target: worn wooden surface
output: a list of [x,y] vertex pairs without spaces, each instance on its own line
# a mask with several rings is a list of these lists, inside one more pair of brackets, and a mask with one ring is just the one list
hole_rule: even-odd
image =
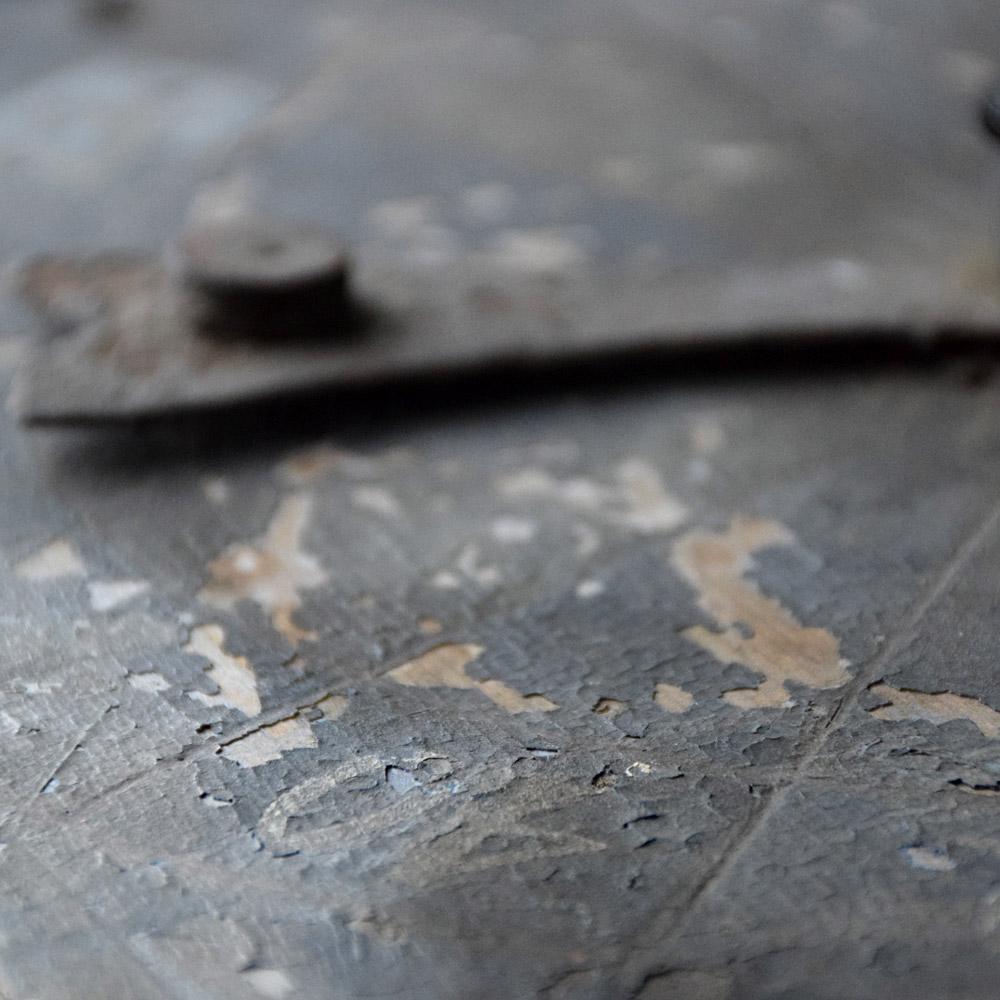
[[[0,885],[0,994],[11,1000],[447,997],[645,998],[994,998],[1000,973],[999,688],[995,667],[1000,547],[998,388],[990,359],[875,364],[846,362],[810,372],[784,367],[550,386],[445,385],[105,433],[28,433],[0,414]],[[118,70],[160,96],[169,77],[176,103],[144,121],[116,175],[94,134],[41,128],[2,190],[4,252],[158,244],[227,139],[243,130],[248,106],[284,89],[337,32],[326,5],[154,4],[109,38],[60,3],[9,4],[0,11],[13,56],[1,62],[3,136],[67,80],[93,104]],[[989,24],[980,5],[920,4],[920,11],[824,5],[813,14],[882,33],[907,17],[945,32]],[[29,320],[6,299],[0,361],[10,381]],[[991,66],[973,33],[943,62],[967,82]],[[194,125],[212,98],[208,141]]]

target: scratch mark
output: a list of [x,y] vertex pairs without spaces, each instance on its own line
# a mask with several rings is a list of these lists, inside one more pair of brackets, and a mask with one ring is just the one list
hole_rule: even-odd
[[311,515],[312,499],[305,494],[291,494],[281,501],[264,535],[250,544],[242,543],[233,544],[208,566],[212,580],[198,594],[201,600],[215,607],[228,610],[243,599],[253,601],[271,615],[272,625],[295,647],[301,640],[316,640],[316,633],[301,629],[293,620],[293,613],[301,607],[300,591],[317,587],[328,581],[327,576],[316,559],[302,550],[302,535]]
[[695,530],[684,535],[674,544],[671,564],[699,594],[698,606],[713,617],[724,631],[716,632],[699,625],[684,630],[683,635],[716,657],[721,663],[739,663],[765,675],[765,680],[756,687],[726,691],[724,700],[741,708],[781,707],[790,696],[784,684],[790,680],[818,689],[836,688],[848,682],[847,662],[839,657],[839,641],[826,629],[802,626],[789,611],[776,600],[765,596],[745,575],[753,570],[752,553],[771,546],[792,544],[794,537],[784,526],[772,521],[734,518],[728,530],[717,533]]
[[65,539],[57,539],[17,564],[14,571],[19,577],[34,582],[42,582],[74,576],[86,576],[86,567],[75,546]]
[[985,737],[992,739],[1000,738],[1000,713],[972,697],[947,692],[927,693],[906,689],[897,689],[883,683],[878,683],[869,688],[872,694],[884,700],[885,704],[869,710],[875,718],[888,721],[926,720],[937,725],[956,720],[966,720],[974,723]]
[[446,644],[435,647],[426,653],[391,670],[388,676],[402,685],[420,687],[440,687],[467,690],[478,690],[500,707],[511,713],[534,712],[546,712],[555,710],[558,706],[540,694],[524,695],[498,680],[477,680],[468,675],[466,667],[484,652],[484,648],[473,644]]
[[655,687],[653,697],[654,702],[665,711],[672,714],[683,714],[691,708],[694,702],[693,696],[688,692],[677,686],[666,683],[658,683]]
[[185,652],[205,657],[211,664],[206,674],[218,687],[218,693],[211,696],[199,691],[188,692],[189,697],[208,706],[222,706],[237,709],[247,716],[252,717],[259,715],[262,707],[257,688],[256,675],[245,657],[228,655],[223,648],[225,633],[219,625],[211,624],[193,629],[189,643],[183,647]]

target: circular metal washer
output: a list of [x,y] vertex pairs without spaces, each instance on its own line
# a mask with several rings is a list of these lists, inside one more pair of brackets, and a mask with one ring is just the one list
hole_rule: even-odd
[[349,265],[345,245],[333,235],[312,227],[283,222],[241,220],[236,222],[200,224],[182,234],[179,246],[182,277],[206,292],[217,291],[228,293],[240,290],[259,292],[269,289],[285,290],[298,286],[311,286],[330,281],[342,281]]

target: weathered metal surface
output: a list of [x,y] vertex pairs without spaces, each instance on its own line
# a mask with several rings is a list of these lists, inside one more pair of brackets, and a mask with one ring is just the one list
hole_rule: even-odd
[[[0,843],[0,992],[10,1000],[124,997],[142,1000],[508,997],[769,1000],[995,996],[998,968],[997,756],[1000,696],[995,667],[1000,431],[993,365],[853,369],[606,385],[516,398],[489,384],[353,397],[349,411],[323,402],[110,433],[27,433],[0,412]],[[74,226],[106,216],[97,245],[162,243],[171,194],[119,178],[101,194],[42,193],[35,233],[4,198],[0,209],[41,245],[71,241]],[[201,5],[146,8],[134,30],[183,33]],[[906,14],[945,36],[981,8],[920,4]],[[329,12],[296,3],[281,7],[285,37],[316,38]],[[255,74],[261,4],[224,5],[247,20],[247,55],[228,72]],[[194,180],[199,171],[165,139],[163,171]],[[5,393],[24,340],[0,339]],[[855,7],[822,14],[872,29]],[[63,304],[72,318],[88,304],[72,296]],[[116,32],[115,66],[129,52]]]
[[[396,6],[343,3],[329,19],[327,50],[304,82],[254,122],[223,160],[204,164],[194,217],[257,213],[330,225],[357,245],[359,292],[377,316],[375,343],[317,352],[241,350],[201,365],[184,324],[148,316],[160,303],[123,307],[131,322],[85,327],[44,343],[26,376],[20,404],[29,420],[111,419],[250,398],[264,394],[506,364],[526,364],[675,343],[745,341],[773,335],[869,331],[922,337],[951,330],[994,333],[1000,319],[1000,266],[995,229],[997,158],[979,126],[978,106],[1000,44],[1000,27],[988,4],[967,6],[962,17],[943,19],[933,3],[905,16],[885,6],[720,3],[710,16],[699,6],[567,0],[551,9],[442,2]],[[149,363],[141,374],[114,364],[120,353],[143,353]]]

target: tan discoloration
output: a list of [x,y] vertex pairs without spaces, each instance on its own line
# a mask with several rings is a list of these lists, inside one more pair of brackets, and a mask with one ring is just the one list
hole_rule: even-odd
[[678,686],[666,683],[658,683],[655,687],[653,697],[654,702],[665,711],[672,714],[683,714],[691,708],[694,702],[693,696]]
[[966,720],[974,723],[985,737],[992,739],[1000,738],[1000,713],[972,697],[947,692],[928,693],[904,689],[897,689],[880,682],[870,688],[871,693],[887,703],[871,710],[871,714],[876,718],[888,721],[900,721],[923,720],[939,725],[949,721]]
[[14,571],[19,577],[34,582],[42,582],[69,577],[86,575],[86,567],[75,546],[67,540],[59,538],[17,564]]
[[240,543],[231,546],[208,566],[211,580],[199,594],[201,600],[216,607],[228,610],[241,600],[251,600],[270,614],[273,626],[293,645],[316,638],[316,633],[300,629],[293,620],[293,614],[301,605],[300,591],[323,585],[328,578],[315,558],[301,550],[302,536],[311,514],[311,498],[302,494],[292,494],[281,501],[264,536],[250,544]]
[[424,617],[417,622],[420,632],[426,635],[435,635],[441,633],[443,626],[439,620],[429,617]]
[[559,706],[539,694],[523,695],[498,680],[478,680],[469,676],[466,667],[484,652],[483,647],[471,644],[447,644],[433,648],[426,653],[391,670],[388,676],[400,684],[418,687],[440,687],[467,690],[478,690],[500,707],[511,713],[552,711]]
[[714,632],[700,625],[684,630],[684,636],[712,654],[722,663],[738,663],[765,675],[765,681],[756,687],[727,691],[724,700],[741,708],[781,707],[789,697],[785,682],[794,681],[814,689],[838,688],[849,680],[845,661],[840,658],[838,641],[827,629],[804,627],[777,601],[762,594],[755,584],[744,578],[753,568],[752,554],[769,546],[793,544],[794,536],[784,526],[772,521],[735,518],[726,532],[691,531],[679,539],[673,547],[672,565],[699,594],[699,607],[713,617],[724,632]]
[[321,445],[296,452],[286,458],[278,467],[279,476],[287,482],[297,486],[309,485],[326,476],[336,467],[340,460],[341,453],[329,445]]
[[207,672],[208,677],[218,688],[218,694],[208,695],[199,691],[189,692],[189,697],[209,706],[222,706],[236,709],[251,718],[260,714],[262,706],[257,689],[256,675],[245,657],[228,655],[223,648],[225,633],[219,625],[211,624],[198,627],[192,631],[190,641],[183,647],[185,652],[204,657],[211,665]]
[[349,705],[349,701],[347,697],[342,695],[332,694],[323,698],[314,706],[322,712],[324,717],[330,720],[335,720],[340,718],[344,713]]
[[261,728],[225,746],[221,755],[245,768],[254,768],[281,758],[286,751],[305,748],[314,748],[318,746],[317,739],[308,720],[298,715]]

